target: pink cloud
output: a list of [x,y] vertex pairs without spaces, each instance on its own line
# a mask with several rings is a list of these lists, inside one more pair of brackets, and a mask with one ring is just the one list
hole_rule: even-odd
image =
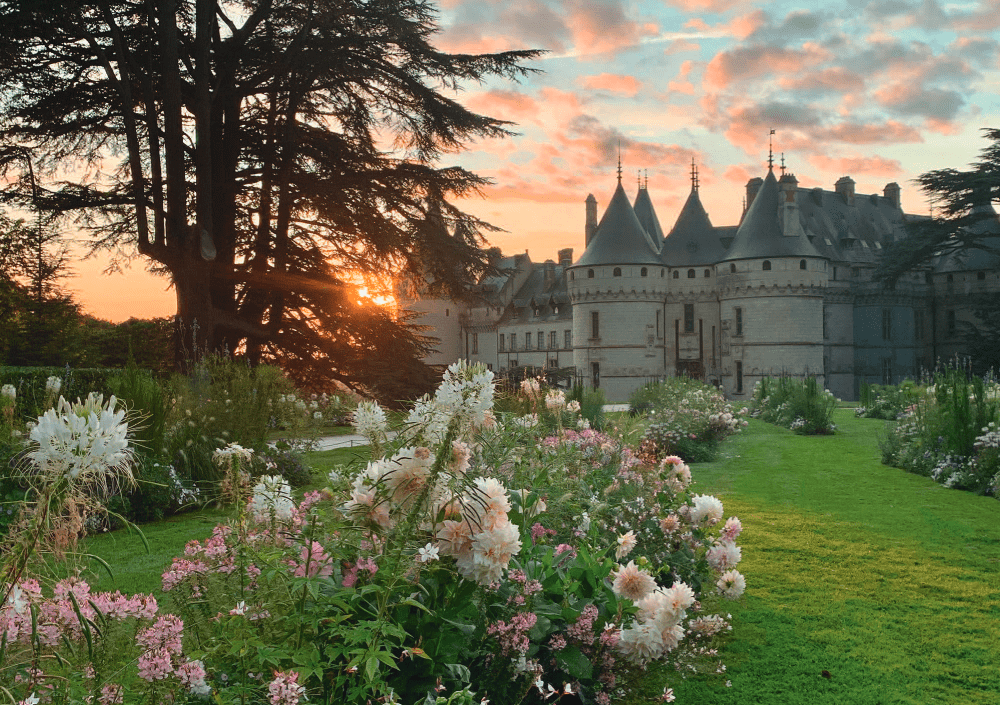
[[834,140],[854,144],[895,143],[922,142],[923,138],[916,128],[897,121],[890,120],[883,123],[864,124],[853,122],[845,122],[825,130],[817,131],[816,136],[825,140]]
[[898,160],[885,158],[877,156],[833,157],[818,154],[809,157],[809,162],[818,169],[837,174],[862,174],[889,178],[897,176],[903,172],[902,166]]
[[946,122],[954,119],[965,102],[961,94],[951,89],[926,88],[918,84],[897,82],[886,85],[875,91],[874,95],[879,104],[898,113],[923,117]]
[[705,71],[704,84],[709,90],[722,90],[734,82],[754,79],[775,74],[793,74],[800,73],[808,67],[829,60],[830,52],[814,44],[808,43],[799,49],[758,45],[754,45],[721,52],[711,59]]
[[585,89],[615,93],[632,97],[636,95],[642,88],[642,83],[634,77],[620,74],[602,73],[597,75],[578,77],[578,81]]
[[682,39],[678,39],[671,42],[663,52],[668,55],[700,50],[700,44]]
[[692,29],[698,32],[721,36],[733,37],[744,39],[752,34],[767,22],[767,15],[761,10],[756,10],[745,15],[737,16],[726,22],[715,25],[710,25],[701,18],[693,18],[684,23],[684,28]]
[[795,76],[780,76],[778,85],[787,90],[795,90],[848,93],[862,91],[865,87],[865,80],[860,74],[842,67],[832,67]]
[[614,53],[624,48],[637,44],[642,38],[659,34],[659,28],[655,23],[634,21],[627,16],[623,5],[617,0],[610,4],[589,3],[582,0],[572,0],[566,5],[569,12],[567,24],[570,30],[576,50],[584,55],[595,54]]
[[722,13],[743,4],[740,0],[667,0],[667,4],[688,12],[699,12]]
[[730,165],[723,174],[723,178],[729,181],[740,184],[744,184],[752,178],[760,175],[758,169],[752,172],[749,166],[745,165]]

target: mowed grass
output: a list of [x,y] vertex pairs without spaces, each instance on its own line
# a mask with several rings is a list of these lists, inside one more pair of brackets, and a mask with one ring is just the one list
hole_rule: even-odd
[[837,410],[838,434],[826,437],[802,437],[758,421],[726,445],[718,462],[693,466],[698,492],[715,494],[724,501],[728,515],[740,516],[745,529],[739,541],[745,557],[739,568],[747,578],[747,594],[732,608],[734,629],[724,656],[729,668],[723,679],[691,679],[675,689],[679,702],[734,705],[754,703],[851,704],[941,703],[994,705],[1000,702],[1000,507],[998,500],[944,488],[931,481],[880,464],[876,440],[883,422],[853,418],[851,410]]

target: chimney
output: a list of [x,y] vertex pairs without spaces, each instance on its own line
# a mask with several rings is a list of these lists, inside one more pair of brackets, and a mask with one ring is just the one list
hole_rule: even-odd
[[835,191],[843,197],[846,204],[850,206],[854,206],[855,192],[855,182],[848,176],[844,176],[837,180],[835,184]]
[[589,194],[586,200],[585,244],[585,247],[589,245],[596,231],[598,223],[597,216],[597,202],[593,194]]
[[790,237],[797,237],[803,234],[799,213],[799,206],[796,199],[797,185],[797,178],[791,173],[786,173],[779,178],[779,215],[781,220],[783,235]]
[[763,183],[763,179],[759,177],[754,177],[747,182],[746,187],[746,209],[748,211],[759,190]]
[[555,281],[555,262],[550,259],[544,262],[544,287],[546,290],[550,288]]
[[901,200],[900,196],[901,192],[900,186],[895,182],[891,182],[884,187],[884,197],[892,203],[896,209],[901,209]]
[[560,266],[566,267],[572,265],[573,252],[573,248],[566,248],[558,251],[558,262]]

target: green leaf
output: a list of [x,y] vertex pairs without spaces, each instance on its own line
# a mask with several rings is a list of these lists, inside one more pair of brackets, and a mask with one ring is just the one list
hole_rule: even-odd
[[556,661],[565,672],[572,677],[581,680],[590,679],[592,676],[592,666],[590,660],[582,653],[578,647],[571,645],[555,654]]

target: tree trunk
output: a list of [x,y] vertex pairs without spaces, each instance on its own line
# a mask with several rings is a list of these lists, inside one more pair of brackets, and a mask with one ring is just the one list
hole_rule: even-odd
[[172,278],[177,300],[177,314],[175,320],[175,362],[178,370],[185,371],[195,362],[203,357],[206,353],[214,350],[217,322],[211,295],[211,273],[212,263],[202,260],[196,251],[184,259],[182,265],[172,270]]

